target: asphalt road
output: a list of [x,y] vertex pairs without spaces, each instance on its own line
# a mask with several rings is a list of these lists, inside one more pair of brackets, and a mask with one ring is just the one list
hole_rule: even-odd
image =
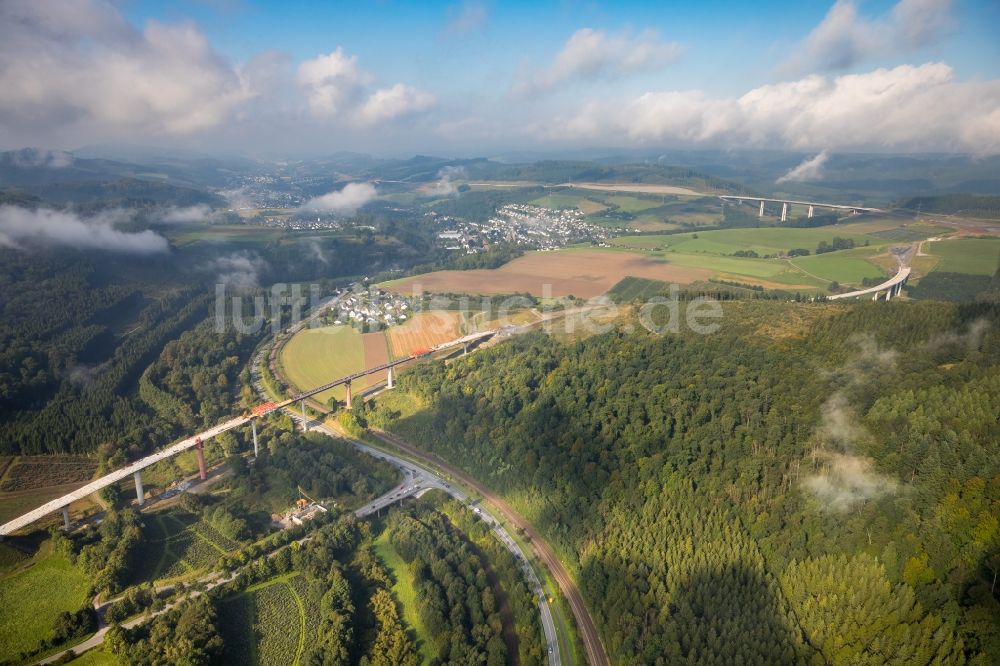
[[[311,430],[347,440],[360,451],[385,461],[399,468],[404,476],[403,482],[373,501],[356,510],[355,514],[360,518],[368,516],[412,496],[418,496],[432,489],[439,489],[463,504],[469,505],[479,518],[488,524],[496,537],[517,559],[538,600],[539,613],[549,657],[549,666],[558,666],[562,663],[554,620],[539,578],[522,550],[498,520],[482,506],[471,506],[467,495],[426,467],[365,444],[336,432],[324,424],[311,420],[309,424]],[[286,408],[288,414],[297,421],[301,423],[301,414]]]
[[499,496],[459,469],[414,447],[398,436],[380,431],[373,431],[377,436],[388,444],[404,450],[407,454],[436,466],[473,489],[480,494],[512,523],[524,531],[528,536],[536,555],[550,571],[570,605],[586,651],[588,663],[594,666],[607,666],[609,662],[599,635],[586,607],[578,588],[552,549],[527,521]]

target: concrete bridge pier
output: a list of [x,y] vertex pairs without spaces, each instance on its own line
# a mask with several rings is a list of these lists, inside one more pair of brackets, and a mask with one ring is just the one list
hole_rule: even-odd
[[783,202],[780,220],[781,222],[785,222],[787,218],[788,204]]
[[809,204],[808,208],[807,217],[809,218],[813,218],[814,216],[814,206]]
[[141,507],[144,503],[144,491],[140,471],[136,471],[134,474],[134,479],[137,498],[137,504]]
[[346,405],[346,409],[351,410],[353,405],[352,398],[352,390],[351,381],[345,382],[346,394],[346,399],[345,403]]
[[305,406],[304,399],[300,401],[300,411],[302,416],[303,426],[303,430],[304,432],[308,430],[308,420]]
[[394,371],[394,367],[390,367],[388,370],[387,379],[387,388],[390,389],[394,388],[395,377],[393,376],[395,375]]
[[69,531],[71,524],[69,513],[69,505],[65,505],[67,506],[62,507],[62,513],[64,524],[64,530]]
[[762,199],[760,202],[759,208],[759,212],[758,217],[761,218],[764,216],[764,202]]
[[252,432],[254,451],[254,456],[256,457],[259,455],[258,450],[258,437],[256,425],[256,420],[251,421]]
[[202,481],[207,480],[207,471],[205,462],[203,449],[204,445],[200,438],[196,440],[195,449],[199,467],[199,476]]

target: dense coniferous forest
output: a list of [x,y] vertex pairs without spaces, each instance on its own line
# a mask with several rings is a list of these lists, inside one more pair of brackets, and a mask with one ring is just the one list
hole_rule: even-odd
[[611,332],[568,345],[536,333],[450,363],[418,366],[400,384],[423,400],[428,408],[389,427],[460,464],[510,497],[573,566],[611,658],[618,663],[995,663],[1000,656],[1000,526],[1000,464],[996,457],[1000,424],[1000,310],[991,305],[961,306],[936,303],[865,304],[854,306],[726,303],[725,327],[711,336]]

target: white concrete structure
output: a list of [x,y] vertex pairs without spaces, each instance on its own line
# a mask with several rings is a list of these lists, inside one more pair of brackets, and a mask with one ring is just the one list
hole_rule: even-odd
[[816,208],[823,208],[835,210],[848,211],[852,213],[865,212],[882,212],[881,209],[869,207],[806,201],[749,196],[720,195],[719,198],[726,201],[736,201],[741,203],[744,201],[753,201],[760,202],[759,216],[763,217],[763,211],[764,203],[779,203],[783,204],[783,213],[788,212],[784,205],[799,205]]
[[890,294],[894,295],[898,295],[909,276],[911,272],[911,268],[907,267],[901,267],[895,276],[877,286],[851,292],[829,296],[829,300],[836,300],[860,297],[867,294],[873,294],[873,300],[877,300],[880,292],[886,292],[885,300],[889,300]]

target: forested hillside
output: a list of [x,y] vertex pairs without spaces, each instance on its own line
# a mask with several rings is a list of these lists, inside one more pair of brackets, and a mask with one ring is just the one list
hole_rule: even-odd
[[510,497],[572,565],[610,656],[617,663],[996,663],[1000,656],[1000,607],[996,579],[1000,566],[1000,463],[996,456],[1000,426],[1000,308],[928,304],[867,304],[858,306],[727,303],[724,328],[712,336],[607,333],[568,346],[539,334],[524,336],[448,364],[421,365],[400,382],[428,408],[389,427],[458,463]]

